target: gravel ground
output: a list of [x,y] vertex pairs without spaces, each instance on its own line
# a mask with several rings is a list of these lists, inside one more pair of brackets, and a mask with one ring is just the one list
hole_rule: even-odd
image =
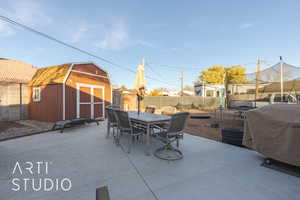
[[25,126],[21,124],[20,124],[15,121],[0,121],[0,133],[12,128],[20,128]]
[[16,137],[29,135],[37,133],[47,131],[52,129],[53,123],[43,122],[31,120],[21,120],[19,121],[1,121],[0,124],[0,140],[3,140]]
[[[243,128],[243,120],[239,119],[237,115],[232,111],[224,111],[223,114],[223,120],[220,120],[220,112],[216,113],[213,111],[201,111],[197,113],[196,111],[192,113],[191,113],[186,125],[185,132],[188,133],[192,135],[199,136],[210,139],[218,141],[221,141],[221,128]],[[208,119],[194,119],[190,117],[192,116],[209,116],[212,118]]]

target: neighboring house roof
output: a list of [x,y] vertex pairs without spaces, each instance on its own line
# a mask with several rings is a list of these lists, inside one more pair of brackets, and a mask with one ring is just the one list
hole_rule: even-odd
[[161,94],[164,96],[178,96],[179,95],[179,91],[175,90],[168,90],[164,91],[161,91]]
[[195,92],[193,91],[184,90],[181,92],[182,91],[178,92],[179,97],[180,96],[182,95],[185,96],[194,96],[195,94]]
[[68,72],[72,64],[70,62],[69,64],[65,64],[54,66],[38,69],[36,73],[29,84],[29,86],[37,86],[51,84],[56,84],[63,83],[64,79]]
[[17,83],[28,83],[32,78],[37,70],[38,69],[29,64],[24,63],[20,61],[12,60],[8,59],[0,58],[0,82]]
[[194,88],[197,87],[202,87],[204,85],[205,87],[209,86],[207,87],[223,88],[225,87],[224,84],[210,83],[204,83],[199,81],[194,83]]
[[127,89],[125,90],[119,90],[123,93],[121,94],[134,94],[135,95],[136,94],[136,90],[134,89]]

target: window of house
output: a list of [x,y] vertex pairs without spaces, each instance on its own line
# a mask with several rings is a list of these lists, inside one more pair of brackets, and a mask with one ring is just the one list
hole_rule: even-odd
[[33,88],[33,96],[32,97],[34,102],[40,102],[41,98],[41,89],[39,88]]
[[206,96],[209,97],[213,97],[214,91],[212,90],[207,90],[206,92]]

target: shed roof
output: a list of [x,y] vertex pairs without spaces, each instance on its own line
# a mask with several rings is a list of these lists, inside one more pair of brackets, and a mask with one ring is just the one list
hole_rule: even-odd
[[29,84],[29,86],[37,86],[53,84],[62,84],[69,71],[69,70],[72,66],[72,65],[91,64],[95,65],[97,67],[106,73],[105,71],[93,63],[67,63],[65,64],[58,65],[54,66],[51,66],[43,68],[38,69],[36,73],[33,77]]
[[32,65],[24,63],[24,62],[13,60],[2,58],[0,58],[0,82],[17,83],[28,83],[32,78],[36,72],[37,70],[37,68]]
[[29,86],[36,86],[52,84],[56,84],[63,83],[64,79],[68,72],[72,64],[70,62],[69,64],[65,64],[54,66],[38,69],[36,73],[32,79],[29,84]]

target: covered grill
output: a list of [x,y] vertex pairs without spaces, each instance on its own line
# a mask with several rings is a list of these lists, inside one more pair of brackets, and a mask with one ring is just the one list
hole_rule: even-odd
[[243,143],[246,146],[253,149],[267,157],[296,166],[300,166],[300,105],[292,104],[273,104],[257,109],[246,112],[245,129]]

